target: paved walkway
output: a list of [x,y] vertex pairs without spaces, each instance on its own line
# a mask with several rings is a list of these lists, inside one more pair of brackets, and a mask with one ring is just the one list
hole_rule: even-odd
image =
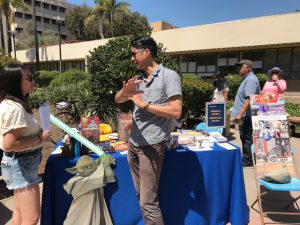
[[[256,185],[254,177],[254,173],[253,168],[244,168],[244,173],[246,192],[248,205],[249,207],[256,198]],[[13,201],[12,197],[5,199],[0,201],[0,225],[7,225],[11,224],[11,220],[10,220],[12,212],[13,206]],[[300,223],[300,216],[273,216],[270,218],[266,218],[264,223],[272,224],[280,222],[290,223],[295,224]],[[299,165],[297,169],[300,175],[300,138],[296,138],[292,137],[291,139],[291,143],[295,148],[295,155],[296,165]],[[270,199],[274,198],[275,199],[290,199],[300,193],[288,193],[283,192],[277,193],[271,196],[266,196]],[[250,221],[249,225],[260,225],[260,218],[259,213],[250,208]],[[239,134],[238,130],[231,129],[231,142],[241,147],[241,143],[239,138]],[[263,203],[263,207],[266,209],[269,208],[274,207],[275,203],[266,204],[268,203]],[[277,204],[279,207],[286,204],[284,201],[282,204]],[[298,205],[300,205],[300,200],[297,201]],[[40,185],[42,191],[42,182]]]

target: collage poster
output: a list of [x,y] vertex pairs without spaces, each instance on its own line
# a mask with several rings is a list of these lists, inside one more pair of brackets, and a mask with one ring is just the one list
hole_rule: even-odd
[[295,174],[293,168],[293,158],[291,153],[291,149],[289,137],[288,126],[285,108],[285,103],[282,97],[262,95],[264,94],[250,96],[251,109],[253,130],[253,142],[255,151],[257,174],[260,178],[262,175],[280,167],[287,167],[291,175]]

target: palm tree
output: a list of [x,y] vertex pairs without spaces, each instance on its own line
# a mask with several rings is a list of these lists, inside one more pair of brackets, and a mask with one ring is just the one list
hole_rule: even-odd
[[99,31],[101,39],[104,39],[105,37],[103,31],[104,16],[105,10],[102,6],[98,5],[91,11],[91,15],[86,18],[84,22],[85,29],[86,28],[89,26],[87,25],[93,22],[93,21],[97,21],[98,23]]
[[[116,0],[95,0],[95,2],[97,5],[94,10],[101,15],[102,19],[102,32],[103,30],[103,16],[104,16],[110,20],[111,37],[113,37],[113,21],[114,13],[118,11],[128,12],[130,9],[129,10],[130,5],[128,2],[124,1],[117,2]],[[101,36],[101,32],[100,30],[100,34]],[[103,36],[103,31],[102,34]]]
[[0,0],[0,4],[1,22],[1,37],[3,37],[2,43],[4,48],[6,49],[8,54],[10,54],[11,50],[11,42],[9,38],[7,38],[7,48],[5,48],[6,44],[4,42],[4,35],[8,35],[6,34],[4,34],[5,29],[4,29],[5,27],[7,32],[9,32],[10,31],[9,16],[10,13],[9,0]]
[[[1,25],[0,33],[1,41],[0,46],[3,45],[3,47],[5,46],[4,41],[4,35],[10,35],[8,36],[7,37],[7,46],[8,54],[10,54],[12,49],[11,47],[10,30],[11,32],[10,24],[13,20],[14,16],[10,6],[11,5],[14,7],[22,7],[23,5],[23,0],[0,0],[0,7],[1,21],[0,19]],[[8,34],[4,34],[4,27],[6,27],[7,33]]]

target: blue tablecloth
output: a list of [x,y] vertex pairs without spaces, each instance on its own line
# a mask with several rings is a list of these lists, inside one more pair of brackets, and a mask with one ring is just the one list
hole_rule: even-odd
[[[195,152],[183,149],[166,151],[164,164],[161,177],[159,193],[161,207],[164,219],[166,225],[223,225],[229,222],[233,225],[240,225],[247,224],[249,219],[245,191],[241,157],[240,150],[225,150],[216,144],[212,151],[207,151]],[[73,176],[65,171],[65,168],[71,167],[75,165],[75,160],[71,158],[56,158],[51,155],[46,164],[44,180],[42,204],[41,225],[62,225],[67,213],[73,198],[64,191],[63,185]],[[117,183],[108,184],[105,188],[105,196],[113,221],[115,225],[142,225],[143,222],[127,161],[126,156],[119,153],[112,154],[116,159],[116,167],[113,169],[117,178]]]

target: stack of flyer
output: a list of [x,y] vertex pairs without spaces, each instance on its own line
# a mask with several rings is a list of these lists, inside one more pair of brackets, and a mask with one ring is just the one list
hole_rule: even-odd
[[222,135],[218,132],[210,132],[210,135],[214,138],[216,142],[220,143],[223,142],[227,142],[227,138]]

